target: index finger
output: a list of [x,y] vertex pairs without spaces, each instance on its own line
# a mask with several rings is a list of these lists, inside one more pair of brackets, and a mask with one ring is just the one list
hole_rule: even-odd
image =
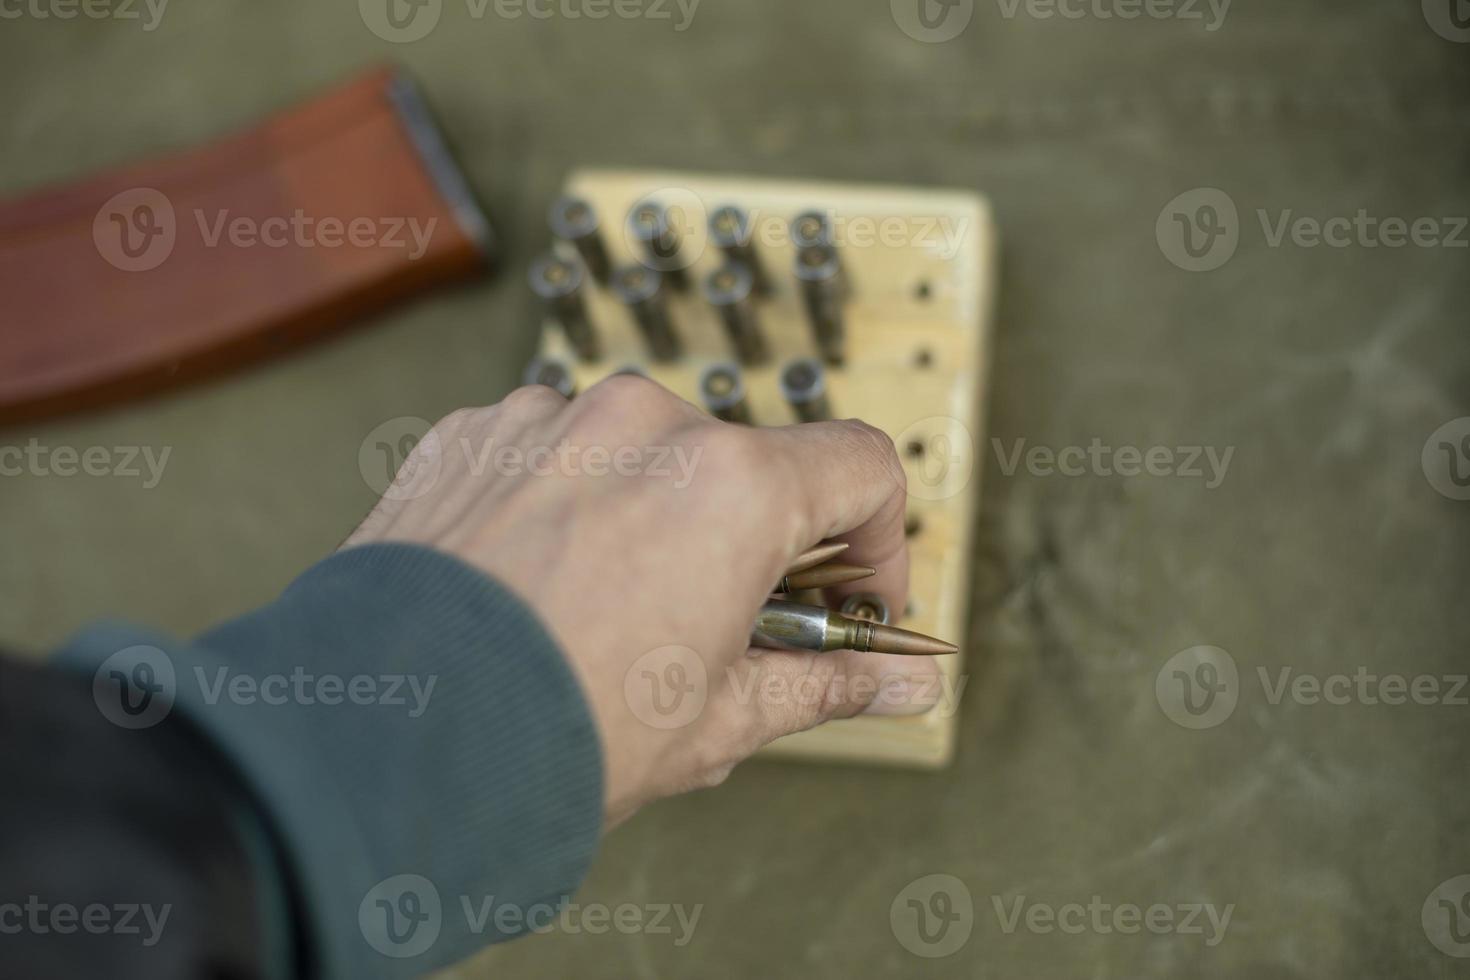
[[877,575],[833,592],[865,591],[879,593],[896,613],[906,607],[909,567],[905,527],[907,499],[907,478],[892,440],[882,431],[856,420],[812,423],[762,431],[800,462],[795,468],[797,485],[794,497],[804,527],[805,547],[827,538],[850,544],[841,561],[876,567]]

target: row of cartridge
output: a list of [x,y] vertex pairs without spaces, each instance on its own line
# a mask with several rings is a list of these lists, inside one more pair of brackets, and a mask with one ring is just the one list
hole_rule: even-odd
[[[589,280],[611,291],[630,316],[655,363],[671,363],[684,356],[684,344],[669,305],[669,291],[687,293],[693,288],[683,238],[669,209],[653,199],[639,202],[627,213],[628,235],[640,254],[638,261],[615,267],[604,239],[598,212],[586,199],[568,196],[556,200],[549,213],[552,235],[574,248],[577,260],[551,252],[532,263],[529,282],[579,360],[593,363],[603,358],[602,342],[589,314],[586,296]],[[722,263],[702,279],[701,291],[722,324],[734,358],[708,366],[700,378],[700,395],[708,411],[726,421],[751,424],[742,367],[768,364],[771,356],[760,313],[760,304],[774,293],[774,284],[756,246],[748,212],[728,204],[709,214],[708,237],[721,251]],[[845,357],[845,307],[852,291],[826,214],[815,210],[799,214],[788,226],[795,253],[794,274],[819,358],[799,358],[783,364],[779,374],[782,393],[800,421],[814,421],[830,417],[825,366],[842,364]],[[525,383],[549,385],[571,398],[576,388],[569,365],[541,357],[527,369]],[[619,373],[643,373],[630,366]]]

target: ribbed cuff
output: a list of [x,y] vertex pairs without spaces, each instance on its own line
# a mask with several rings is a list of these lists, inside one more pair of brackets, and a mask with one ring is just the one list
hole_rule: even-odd
[[521,601],[498,583],[455,559],[425,548],[391,543],[348,549],[309,569],[273,604],[204,634],[192,648],[105,628],[81,636],[66,654],[93,668],[125,645],[150,643],[164,651],[173,668],[176,710],[186,711],[233,757],[277,834],[308,918],[307,936],[323,977],[414,976],[459,960],[483,946],[549,921],[589,868],[602,826],[601,745],[578,682],[548,633]]

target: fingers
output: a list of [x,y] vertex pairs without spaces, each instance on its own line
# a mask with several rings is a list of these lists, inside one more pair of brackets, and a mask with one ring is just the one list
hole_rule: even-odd
[[695,422],[714,424],[709,416],[656,382],[642,376],[629,374],[614,374],[596,383],[573,402],[574,411],[585,417],[593,418],[602,426],[622,432],[660,431],[676,424]]
[[942,671],[934,658],[910,658],[850,652],[838,653],[795,653],[776,651],[762,651],[747,658],[741,670],[745,675],[736,687],[753,693],[755,720],[763,743],[831,721],[864,713],[880,715],[912,715],[926,712],[940,699]]
[[892,440],[881,431],[857,421],[812,423],[770,431],[770,436],[800,461],[794,469],[800,487],[792,496],[805,521],[806,546],[830,538],[850,544],[841,561],[872,566],[878,570],[873,577],[830,590],[829,596],[839,602],[842,596],[856,592],[875,592],[883,597],[897,617],[906,606],[908,594],[908,554],[904,529],[907,503],[906,477]]

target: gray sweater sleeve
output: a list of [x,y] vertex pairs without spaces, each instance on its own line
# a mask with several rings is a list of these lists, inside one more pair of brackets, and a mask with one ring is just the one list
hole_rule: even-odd
[[184,713],[230,759],[274,839],[279,870],[307,921],[296,923],[318,976],[352,978],[414,976],[459,960],[486,944],[546,926],[589,868],[602,826],[601,746],[578,682],[547,631],[521,601],[492,579],[441,553],[408,545],[374,545],[342,551],[304,573],[276,602],[182,644],[122,626],[97,626],[78,637],[59,656],[66,665],[89,672],[98,706],[124,728],[145,726],[172,712]]

